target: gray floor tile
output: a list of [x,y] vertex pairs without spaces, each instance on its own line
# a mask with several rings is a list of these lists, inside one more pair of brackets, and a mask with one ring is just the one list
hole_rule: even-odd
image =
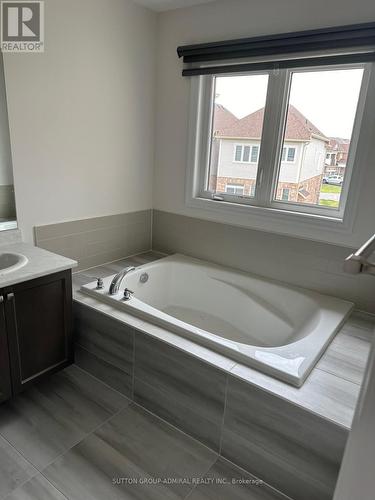
[[24,484],[13,491],[5,500],[67,500],[65,496],[54,487],[42,474],[39,474]]
[[11,401],[0,407],[0,433],[37,468],[42,468],[68,449],[122,408],[128,405],[127,399],[73,365],[27,391]]
[[[217,455],[205,447],[134,404],[115,416],[94,433],[57,460],[44,471],[47,478],[68,497],[77,500],[87,500],[148,499],[184,499],[191,489],[191,484],[171,484],[167,486],[159,481],[183,480],[203,475],[216,460]],[[131,479],[135,480],[133,484],[126,483]],[[112,484],[117,479],[118,484]]]
[[226,380],[226,374],[197,359],[148,336],[137,333],[135,337],[135,376],[134,399],[139,403],[148,408],[206,444],[215,450],[219,450],[221,424],[223,416]]
[[37,474],[38,471],[27,461],[8,443],[4,439],[0,437],[0,499],[2,499],[25,481]]
[[270,488],[261,481],[223,459],[219,459],[212,467],[204,477],[203,480],[188,497],[188,500],[282,500],[287,497]]

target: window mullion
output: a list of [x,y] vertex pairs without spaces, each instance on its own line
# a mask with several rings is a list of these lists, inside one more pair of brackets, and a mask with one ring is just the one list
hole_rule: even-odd
[[263,126],[258,172],[256,184],[256,198],[259,205],[265,206],[269,206],[271,202],[275,183],[283,138],[283,134],[288,100],[290,81],[290,72],[287,70],[277,70],[270,74],[269,79]]

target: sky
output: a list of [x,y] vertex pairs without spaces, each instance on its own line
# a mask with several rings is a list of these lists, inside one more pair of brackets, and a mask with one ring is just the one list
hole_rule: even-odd
[[[354,121],[363,73],[363,69],[349,69],[347,70],[312,71],[293,73],[290,96],[290,102],[314,124],[324,134],[329,137],[338,137],[350,139]],[[216,101],[224,106],[239,119],[265,106],[268,75],[247,75],[245,76],[216,77]]]

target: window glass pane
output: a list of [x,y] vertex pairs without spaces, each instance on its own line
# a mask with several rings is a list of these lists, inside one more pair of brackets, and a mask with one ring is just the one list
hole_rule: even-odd
[[249,162],[250,156],[250,147],[248,146],[244,146],[243,161],[245,162]]
[[363,75],[363,68],[354,69],[298,71],[293,73],[292,77],[284,138],[275,196],[277,200],[287,201],[285,192],[287,188],[289,202],[329,207],[335,209],[339,207],[342,186],[345,176],[354,122]]
[[240,162],[242,158],[242,146],[237,145],[235,149],[235,161]]
[[263,125],[264,111],[266,100],[268,81],[268,75],[242,75],[240,76],[222,76],[215,78],[215,94],[208,180],[208,189],[214,192],[225,193],[227,184],[237,184],[243,186],[243,196],[254,197]]
[[256,163],[258,162],[259,146],[253,146],[252,148],[251,157],[251,161],[252,163]]
[[295,156],[295,150],[296,152],[295,148],[289,148],[288,150],[287,161],[290,162],[294,162]]

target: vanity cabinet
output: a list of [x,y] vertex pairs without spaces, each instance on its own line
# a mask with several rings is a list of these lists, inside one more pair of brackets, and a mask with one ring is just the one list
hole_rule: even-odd
[[0,403],[10,398],[12,393],[11,385],[10,372],[9,358],[8,345],[7,339],[5,317],[5,313],[3,305],[3,297],[0,293]]
[[20,392],[42,377],[65,367],[73,362],[72,321],[72,305],[71,270],[53,274],[7,287],[0,290],[0,295],[3,299],[0,304],[1,328],[0,391],[5,395],[0,397],[0,401]]

